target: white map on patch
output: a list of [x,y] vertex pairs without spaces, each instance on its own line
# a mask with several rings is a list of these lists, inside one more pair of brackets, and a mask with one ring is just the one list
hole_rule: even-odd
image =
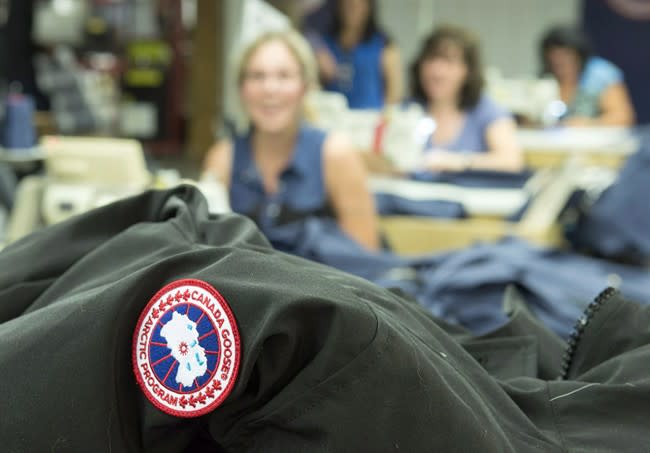
[[160,332],[161,336],[165,339],[172,355],[178,363],[178,367],[175,379],[177,383],[181,384],[185,387],[191,387],[195,379],[204,375],[207,370],[207,361],[204,348],[201,347],[198,340],[199,335],[197,329],[196,323],[187,317],[187,315],[173,312],[172,319],[163,326]]

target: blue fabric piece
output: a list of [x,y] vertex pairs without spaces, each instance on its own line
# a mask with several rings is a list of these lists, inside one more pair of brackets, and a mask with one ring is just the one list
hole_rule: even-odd
[[425,182],[444,183],[467,187],[504,188],[523,188],[533,172],[528,170],[516,173],[486,170],[467,170],[459,172],[444,172],[416,171],[409,173],[409,179]]
[[[523,188],[532,174],[530,171],[515,173],[481,170],[468,170],[461,172],[443,172],[437,173],[425,171],[413,172],[409,174],[409,179],[421,182],[442,183],[475,188],[481,187],[488,188]],[[377,210],[380,215],[406,215],[442,218],[463,218],[467,216],[462,204],[454,201],[429,199],[430,200],[415,200],[388,193],[375,193],[375,202]],[[526,209],[522,209],[513,216],[511,220],[518,220]]]
[[515,285],[524,295],[531,311],[548,327],[563,338],[567,338],[584,309],[601,290],[618,281],[623,294],[642,303],[650,303],[650,274],[644,269],[614,263],[580,255],[572,252],[556,251],[539,248],[517,239],[509,239],[493,244],[478,244],[467,249],[440,254],[409,258],[400,257],[386,251],[368,252],[342,233],[334,221],[312,218],[293,224],[275,228],[268,237],[275,248],[336,268],[369,280],[383,287],[397,289],[413,298],[435,315],[448,322],[462,325],[476,334],[486,333],[504,324],[507,318],[502,309],[503,294],[508,285]]
[[650,259],[650,204],[646,197],[650,190],[650,128],[639,132],[640,146],[636,153],[629,157],[614,184],[604,191],[578,223],[577,229],[568,237],[576,248],[590,251],[604,257],[632,262],[643,262]]
[[269,240],[277,250],[296,255],[314,261],[322,263],[367,279],[373,281],[380,278],[392,269],[405,265],[406,261],[396,255],[386,252],[372,252],[365,249],[341,230],[334,219],[308,218],[301,221],[276,227],[266,235]]
[[596,117],[600,115],[600,100],[603,92],[613,84],[623,82],[623,74],[621,70],[613,64],[606,60],[599,57],[591,57],[586,63],[581,75],[576,94],[568,107],[566,116],[575,116]]
[[432,312],[449,321],[468,326],[476,333],[484,333],[500,326],[505,320],[505,315],[499,310],[506,285],[514,284],[522,291],[532,311],[546,325],[563,338],[567,338],[576,319],[599,292],[614,281],[622,281],[622,293],[645,303],[650,302],[650,274],[643,269],[618,264],[583,256],[575,253],[549,250],[534,247],[520,240],[508,239],[496,244],[484,244],[438,257],[439,263],[428,270],[420,278],[426,283],[417,299]]
[[36,134],[33,121],[35,105],[31,96],[20,94],[12,94],[8,98],[4,123],[4,130],[2,136],[2,144],[5,148],[12,149],[19,149],[30,148],[34,146],[36,142]]
[[443,200],[414,200],[387,193],[378,193],[374,195],[376,210],[381,215],[401,215],[418,216],[442,218],[462,218],[467,216],[461,203]]
[[483,94],[476,106],[466,111],[464,123],[458,136],[447,143],[437,143],[433,142],[433,137],[429,137],[425,145],[425,151],[429,151],[437,149],[443,149],[447,151],[462,152],[488,152],[488,146],[486,136],[487,130],[494,122],[503,118],[509,118],[511,115],[487,96]]
[[272,194],[267,194],[264,188],[261,176],[254,162],[250,134],[235,138],[233,145],[233,162],[231,174],[230,202],[233,211],[251,217],[265,234],[273,229],[276,224],[316,215],[325,215],[330,211],[323,177],[322,158],[322,150],[326,135],[324,131],[305,125],[301,125],[294,150],[293,157],[286,169],[281,173],[278,191]]
[[369,39],[360,43],[354,48],[349,50],[343,49],[334,37],[325,35],[324,40],[328,49],[334,57],[337,64],[337,75],[335,80],[325,84],[324,88],[329,91],[339,92],[346,97],[350,108],[355,109],[381,109],[384,104],[384,98],[385,86],[381,60],[383,51],[387,43],[385,38],[378,33]]

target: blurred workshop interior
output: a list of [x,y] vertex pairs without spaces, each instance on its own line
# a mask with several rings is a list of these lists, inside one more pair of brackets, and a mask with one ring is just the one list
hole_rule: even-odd
[[256,451],[649,452],[650,374],[650,151],[650,0],[0,0],[0,425],[0,450],[15,452],[66,451]]

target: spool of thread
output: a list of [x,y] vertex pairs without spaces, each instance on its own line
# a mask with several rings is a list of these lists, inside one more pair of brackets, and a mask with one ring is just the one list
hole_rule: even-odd
[[388,122],[388,120],[385,115],[382,115],[379,121],[374,130],[372,149],[373,153],[378,155],[383,154],[384,148],[384,141],[386,129]]

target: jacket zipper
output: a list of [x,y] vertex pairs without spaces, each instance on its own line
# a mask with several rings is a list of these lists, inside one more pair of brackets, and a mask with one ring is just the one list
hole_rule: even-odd
[[608,287],[597,296],[594,301],[589,304],[575,324],[567,343],[567,347],[562,358],[562,370],[559,379],[563,380],[567,379],[568,374],[572,364],[574,357],[576,351],[587,327],[597,313],[617,291],[613,287]]

